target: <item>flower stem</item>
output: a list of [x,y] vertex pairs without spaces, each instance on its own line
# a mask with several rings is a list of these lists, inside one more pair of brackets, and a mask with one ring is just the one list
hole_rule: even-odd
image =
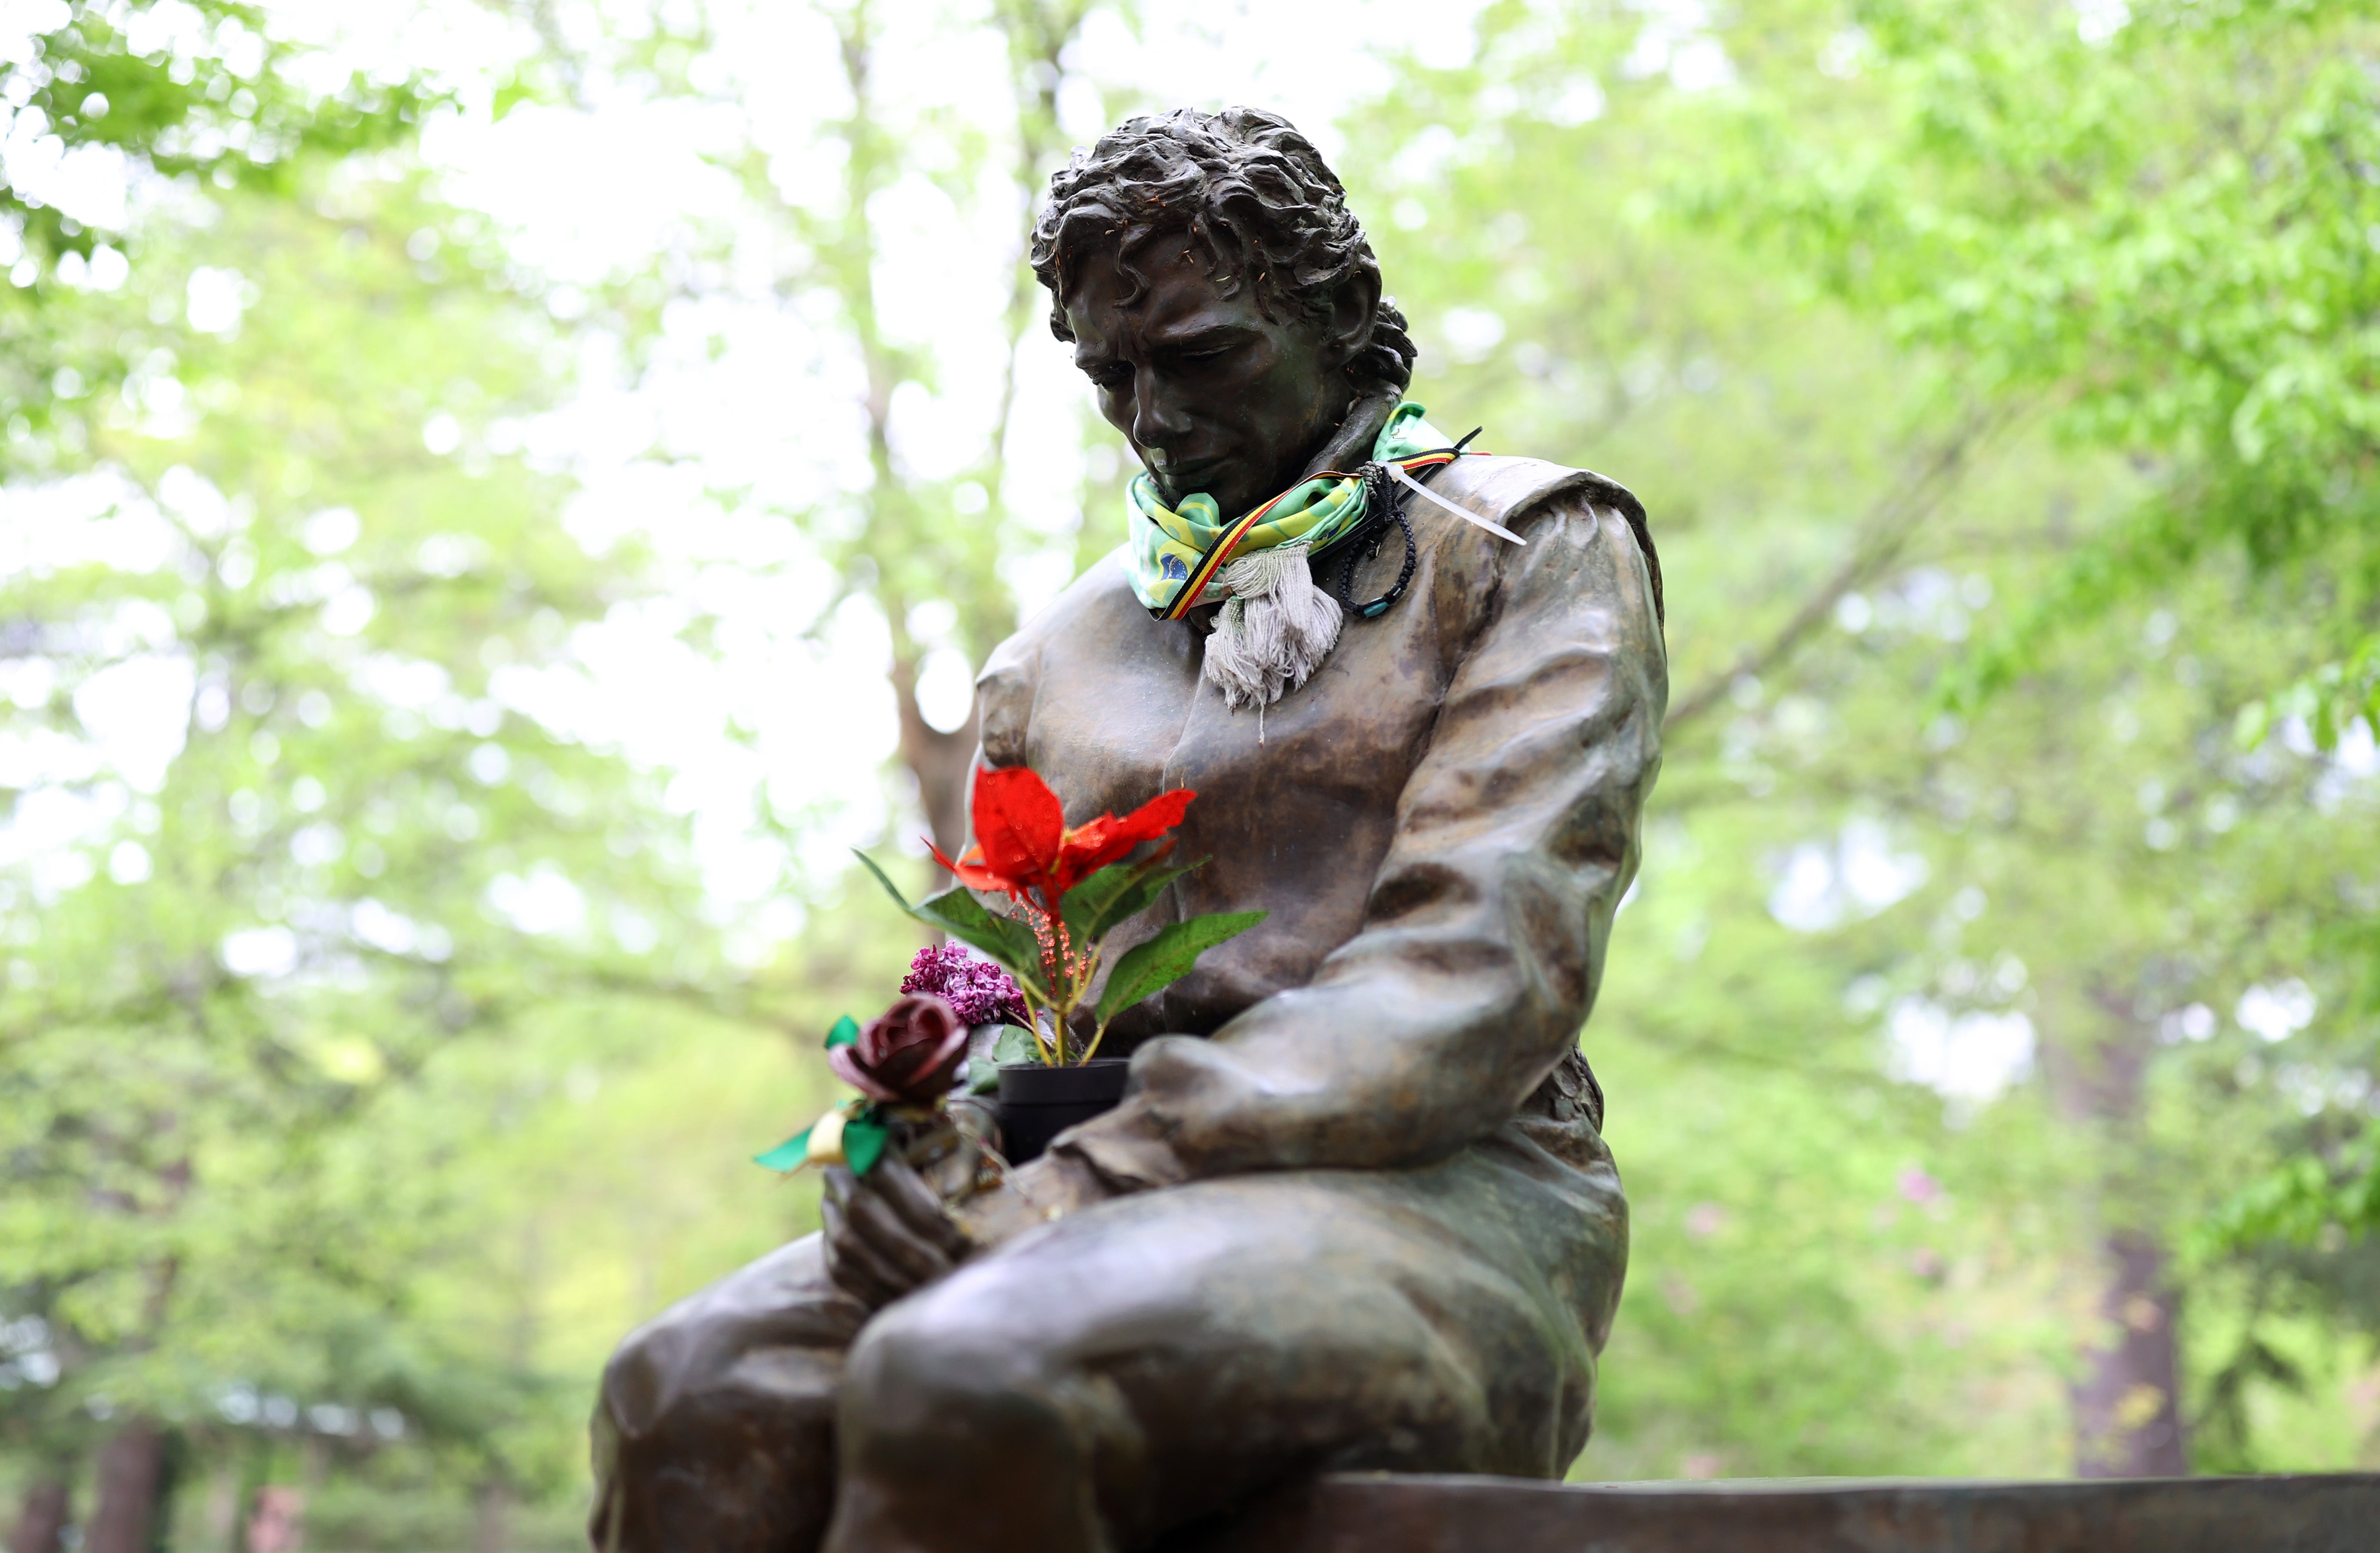
[[1032,994],[1020,984],[1018,990],[1027,1016],[1027,1028],[1035,1042],[1037,1050],[1041,1056],[1045,1065],[1056,1065],[1050,1045],[1042,1037],[1038,1017],[1039,1012]]

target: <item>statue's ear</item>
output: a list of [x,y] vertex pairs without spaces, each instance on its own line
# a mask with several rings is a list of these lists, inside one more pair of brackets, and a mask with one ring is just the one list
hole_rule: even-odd
[[1323,321],[1326,352],[1333,367],[1343,366],[1360,355],[1371,343],[1382,294],[1380,275],[1360,270],[1347,277],[1332,296],[1330,310]]

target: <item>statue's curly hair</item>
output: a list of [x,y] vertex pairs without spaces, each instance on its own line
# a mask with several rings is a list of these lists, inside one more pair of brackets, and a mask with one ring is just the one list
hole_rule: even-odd
[[[1325,316],[1339,287],[1356,275],[1378,276],[1379,266],[1359,223],[1346,206],[1343,188],[1311,143],[1285,119],[1258,110],[1232,106],[1216,115],[1189,109],[1125,120],[1051,177],[1050,196],[1034,230],[1029,260],[1035,273],[1052,295],[1051,329],[1060,341],[1073,342],[1062,305],[1077,261],[1087,250],[1117,253],[1135,297],[1147,282],[1128,262],[1130,251],[1153,237],[1184,230],[1204,243],[1212,256],[1214,279],[1228,296],[1253,273],[1258,305],[1271,318],[1279,307],[1309,320]],[[1403,389],[1417,353],[1403,316],[1384,296],[1369,340],[1347,369],[1360,388]]]

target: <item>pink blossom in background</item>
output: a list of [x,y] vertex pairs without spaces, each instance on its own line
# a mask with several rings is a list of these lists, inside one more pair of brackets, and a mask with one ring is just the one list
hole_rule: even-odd
[[1898,1182],[1899,1193],[1906,1201],[1922,1206],[1932,1203],[1943,1196],[1944,1191],[1939,1183],[1922,1168],[1912,1167],[1902,1170]]

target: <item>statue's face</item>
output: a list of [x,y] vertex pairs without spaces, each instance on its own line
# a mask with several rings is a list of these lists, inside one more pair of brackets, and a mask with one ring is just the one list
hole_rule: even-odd
[[1103,417],[1122,432],[1171,502],[1200,491],[1213,495],[1225,520],[1235,517],[1288,487],[1348,410],[1352,394],[1343,368],[1370,320],[1368,304],[1352,330],[1347,320],[1269,319],[1257,304],[1254,283],[1244,279],[1232,295],[1219,294],[1205,247],[1184,234],[1154,237],[1133,251],[1134,267],[1148,284],[1136,298],[1113,253],[1088,256],[1063,303],[1075,343],[1075,362],[1093,382]]

